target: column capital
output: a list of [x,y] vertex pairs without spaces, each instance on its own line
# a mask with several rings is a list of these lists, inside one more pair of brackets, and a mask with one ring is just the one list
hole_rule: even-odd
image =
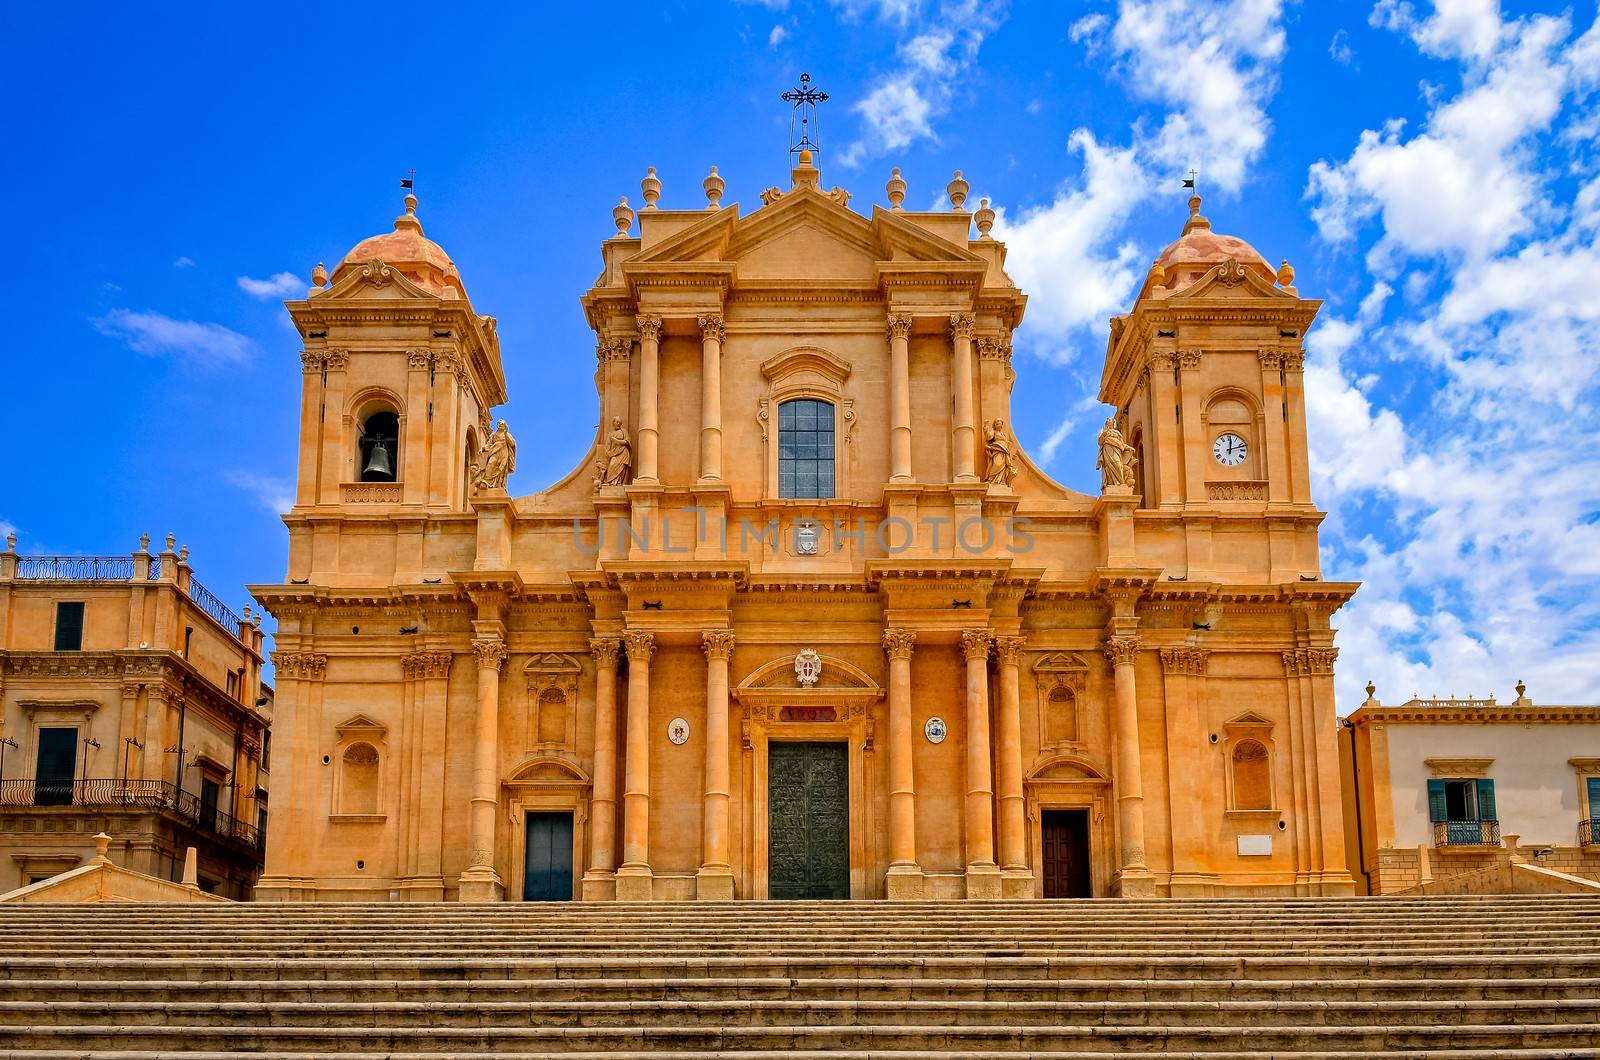
[[995,636],[995,649],[998,662],[1002,665],[1014,666],[1018,664],[1022,653],[1026,647],[1026,639],[1019,635]]
[[973,313],[958,312],[949,314],[950,325],[952,336],[957,339],[971,339],[975,320]]
[[1334,666],[1339,650],[1335,648],[1318,649],[1314,648],[1300,648],[1282,652],[1286,674],[1307,676],[1314,675],[1331,675],[1334,671]]
[[402,671],[407,680],[416,680],[428,678],[440,678],[448,676],[453,658],[452,653],[445,651],[428,652],[424,651],[408,654],[402,658]]
[[1265,347],[1258,349],[1258,359],[1263,370],[1276,371],[1282,368],[1283,356],[1280,349]]
[[894,628],[883,630],[882,639],[884,650],[891,659],[909,659],[912,654],[917,636],[916,630]]
[[480,668],[499,670],[508,658],[508,651],[504,641],[499,638],[477,638],[472,641],[472,647],[477,657]]
[[725,336],[724,319],[720,314],[709,314],[697,316],[697,322],[702,332],[703,340],[707,341],[714,340],[721,342]]
[[1201,350],[1191,349],[1186,350],[1177,351],[1177,355],[1181,368],[1187,370],[1199,369],[1202,359]]
[[308,374],[321,373],[325,360],[325,354],[317,351],[303,350],[300,355],[304,372]]
[[589,649],[600,667],[614,669],[619,659],[621,647],[621,638],[614,636],[590,638]]
[[1118,634],[1107,638],[1103,650],[1106,657],[1114,667],[1132,666],[1141,644],[1138,636],[1127,634]]
[[652,632],[644,630],[626,630],[621,635],[627,650],[627,656],[630,662],[648,662],[655,652],[654,636]]
[[324,677],[328,658],[326,654],[310,652],[298,652],[276,651],[271,656],[277,673],[285,677],[314,680],[320,680]]
[[1210,650],[1198,648],[1161,648],[1160,655],[1164,672],[1170,674],[1184,674],[1198,676],[1205,676]]
[[632,349],[633,338],[625,336],[614,336],[603,339],[597,346],[597,352],[602,360],[619,361],[625,361],[629,359]]
[[324,355],[325,366],[330,370],[342,371],[348,367],[349,359],[349,350],[344,348],[331,348]]
[[702,644],[704,652],[708,660],[726,660],[730,658],[735,645],[735,634],[729,630],[708,630],[702,632]]
[[433,359],[431,351],[425,348],[411,348],[407,350],[408,369],[416,371],[426,371],[430,366]]
[[961,632],[961,639],[964,655],[969,661],[975,659],[987,659],[995,635],[988,629],[968,629]]
[[654,340],[659,338],[662,328],[662,319],[659,315],[648,314],[637,317],[636,322],[637,329],[641,340]]
[[1282,366],[1284,370],[1292,372],[1303,372],[1305,355],[1302,350],[1297,349],[1284,352],[1282,356]]
[[890,314],[887,319],[886,328],[889,338],[908,339],[913,322],[913,317],[909,314]]

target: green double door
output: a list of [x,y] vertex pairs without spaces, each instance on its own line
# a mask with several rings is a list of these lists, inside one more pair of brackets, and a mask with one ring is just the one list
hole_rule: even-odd
[[846,899],[850,898],[848,748],[844,742],[773,742],[768,745],[769,787],[768,877],[770,898],[782,900],[807,899]]

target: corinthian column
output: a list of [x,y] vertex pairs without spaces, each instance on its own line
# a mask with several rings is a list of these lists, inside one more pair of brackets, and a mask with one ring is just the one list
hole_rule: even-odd
[[909,334],[912,324],[912,317],[905,314],[895,314],[888,317],[888,331],[890,342],[890,422],[891,482],[912,482],[911,456],[912,434],[909,389]]
[[659,340],[662,322],[659,316],[648,315],[639,317],[637,322],[640,340],[640,385],[638,439],[639,443],[638,462],[635,481],[653,484],[658,483],[658,462]]
[[890,899],[918,900],[923,896],[923,876],[917,861],[916,849],[910,661],[916,637],[915,630],[885,629],[882,639],[889,666],[889,744],[888,748],[889,814],[889,848],[891,860],[886,882],[886,896]]
[[1119,876],[1120,890],[1123,897],[1143,897],[1153,895],[1153,886],[1145,858],[1144,821],[1140,757],[1141,749],[1138,721],[1134,663],[1139,649],[1138,637],[1119,633],[1106,639],[1105,654],[1113,665],[1115,694],[1116,742],[1115,761],[1120,840]]
[[707,662],[705,745],[706,749],[703,812],[703,862],[696,879],[696,898],[703,900],[731,900],[734,896],[733,878],[729,860],[729,808],[730,792],[729,733],[729,663],[735,640],[734,634],[727,630],[703,631],[702,640]]
[[697,318],[702,331],[702,414],[700,474],[701,481],[720,481],[722,464],[721,371],[721,346],[724,336],[724,323],[721,315],[708,315]]
[[652,876],[649,864],[649,806],[650,796],[649,751],[650,699],[649,688],[649,663],[654,651],[653,633],[630,629],[622,634],[626,646],[629,667],[625,766],[623,864],[617,873],[616,896],[619,901],[649,900],[652,896]]
[[994,862],[993,798],[989,732],[988,657],[994,634],[985,629],[970,629],[962,632],[962,645],[966,660],[966,779],[965,818],[967,898],[1000,898],[999,869]]
[[472,642],[478,663],[477,704],[472,794],[469,823],[469,867],[461,873],[458,897],[460,901],[499,901],[503,896],[503,883],[495,868],[495,822],[498,803],[498,716],[500,670],[508,655],[504,641],[497,637],[479,637]]
[[615,810],[617,790],[616,761],[616,672],[621,643],[617,637],[601,637],[590,640],[590,648],[596,662],[593,783],[590,817],[590,863],[583,882],[583,896],[586,901],[601,900],[614,894],[612,879],[616,866],[615,847]]
[[971,313],[952,313],[950,317],[953,346],[953,383],[955,402],[953,479],[958,482],[976,482],[975,464],[976,442],[973,386],[972,337],[974,319]]
[[1015,894],[1007,893],[1005,897],[1024,897],[1029,888],[1020,887],[1012,888],[1012,873],[1022,877],[1028,873],[1023,782],[1019,690],[1019,661],[1026,641],[1020,636],[996,637],[996,652],[1000,684],[997,726],[996,753],[1000,832],[1000,861],[1007,891],[1016,890]]

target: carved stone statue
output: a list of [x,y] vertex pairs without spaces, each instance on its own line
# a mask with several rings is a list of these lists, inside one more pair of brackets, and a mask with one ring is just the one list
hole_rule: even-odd
[[499,490],[504,488],[509,474],[515,470],[516,444],[507,427],[506,421],[501,419],[479,448],[478,461],[472,465],[473,483],[474,487],[481,490]]
[[1005,434],[1005,423],[1003,419],[996,419],[985,425],[985,448],[987,456],[987,464],[984,477],[986,482],[1008,486],[1017,473],[1016,460]]
[[632,466],[632,450],[630,438],[624,427],[621,417],[613,417],[612,429],[608,437],[604,461],[601,465],[597,486],[625,485],[631,480]]
[[1134,473],[1138,458],[1135,448],[1126,442],[1116,425],[1115,417],[1109,418],[1098,437],[1099,455],[1096,466],[1102,471],[1102,487],[1131,487],[1134,483]]

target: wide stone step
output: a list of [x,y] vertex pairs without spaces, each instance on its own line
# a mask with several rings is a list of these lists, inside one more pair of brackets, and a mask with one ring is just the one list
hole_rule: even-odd
[[0,1027],[110,1025],[129,1027],[290,1028],[313,1026],[386,1030],[663,1027],[713,1029],[805,1026],[815,1028],[914,1026],[920,1028],[1010,1026],[1029,1028],[1143,1027],[1196,1028],[1252,1028],[1267,1022],[1303,1027],[1348,1027],[1395,1023],[1418,1026],[1563,1025],[1600,1026],[1600,999],[1487,1001],[1479,1002],[1424,1000],[1369,1002],[1301,1000],[1121,1002],[1065,1001],[759,1000],[727,998],[710,1000],[605,1001],[580,998],[570,1002],[470,1001],[416,1003],[391,1001],[333,1002],[216,1003],[174,1000],[159,1004],[64,1001],[0,1001]]
[[12,979],[3,994],[12,1001],[120,1002],[160,1006],[170,1001],[277,1004],[286,1002],[347,1003],[383,1001],[456,1004],[476,1000],[532,1002],[623,1002],[664,1000],[975,1001],[1002,1002],[1035,1001],[1137,1003],[1152,1006],[1189,1001],[1275,1001],[1285,997],[1333,1002],[1479,1001],[1593,999],[1600,993],[1595,977],[1530,979],[1499,976],[1482,978],[1329,980],[1081,979],[802,979],[751,977],[695,978],[460,980],[318,979],[248,981]]
[[[1267,1052],[1252,1050],[1119,1050],[1112,1054],[1101,1051],[1056,1051],[980,1050],[960,1054],[964,1060],[1100,1060],[1109,1054],[1132,1060],[1268,1060],[1272,1057],[1292,1057],[1296,1060],[1426,1060],[1447,1056],[1451,1060],[1591,1060],[1594,1053],[1564,1048],[1451,1049],[1447,1052],[1398,1049],[1323,1050],[1319,1049]],[[570,1052],[562,1054],[566,1060],[683,1060],[950,1060],[950,1052],[920,1049],[826,1050],[639,1050],[624,1052]],[[171,1051],[120,1050],[58,1050],[0,1051],[0,1060],[169,1060]],[[458,1054],[432,1052],[344,1050],[338,1054],[342,1060],[438,1060]],[[253,1051],[185,1050],[182,1055],[188,1060],[260,1060],[262,1053]],[[498,1051],[484,1051],[461,1055],[463,1060],[521,1060],[528,1054]],[[279,1052],[274,1060],[326,1060],[327,1052]]]
[[0,1027],[0,1049],[100,1050],[133,1049],[344,1052],[344,1046],[378,1051],[555,1054],[583,1051],[612,1053],[647,1050],[868,1050],[910,1048],[967,1055],[980,1051],[1090,1052],[1121,1054],[1126,1050],[1253,1050],[1257,1053],[1300,1050],[1425,1049],[1592,1049],[1600,1039],[1600,1024],[1426,1025],[1399,1023],[1307,1028],[1293,1025],[1259,1024],[1248,1028],[1167,1026],[1023,1027],[1005,1025],[928,1027],[914,1025],[823,1027],[798,1026],[697,1028],[671,1027],[567,1028],[537,1027],[467,1028],[251,1027],[83,1025],[72,1027],[45,1025]]

